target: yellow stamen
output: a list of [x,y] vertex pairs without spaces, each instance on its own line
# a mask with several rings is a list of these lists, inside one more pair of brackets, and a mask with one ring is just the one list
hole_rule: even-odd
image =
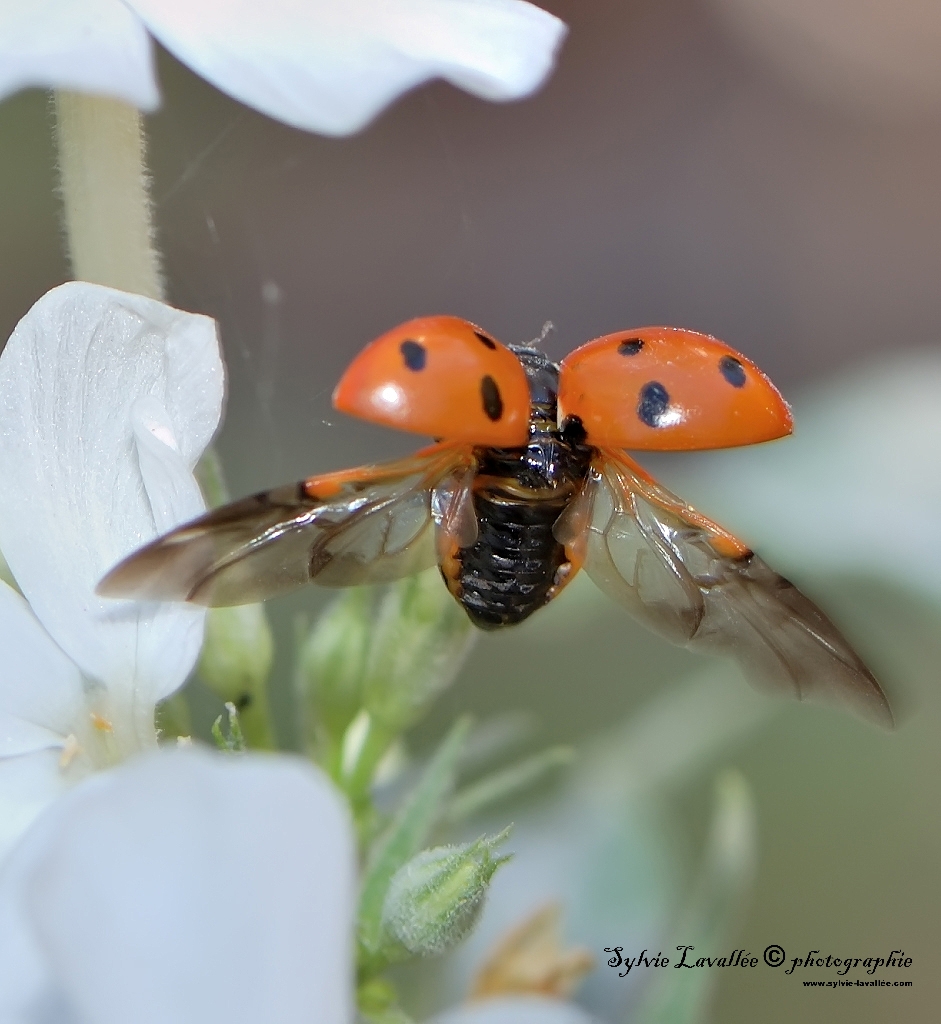
[[81,748],[75,735],[70,733],[66,738],[59,759],[59,767],[61,771],[67,769],[72,762],[81,752]]
[[593,958],[586,949],[564,947],[561,938],[561,908],[555,903],[534,912],[501,940],[492,949],[473,980],[468,999],[472,1001],[504,995],[536,995],[561,1000],[568,999],[593,966]]

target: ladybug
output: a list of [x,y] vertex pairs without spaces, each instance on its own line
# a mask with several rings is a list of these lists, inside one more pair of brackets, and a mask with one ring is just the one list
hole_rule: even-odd
[[333,393],[334,408],[365,420],[440,439],[407,459],[312,477],[217,508],[133,553],[103,577],[98,594],[150,600],[184,600],[211,606],[256,602],[308,582],[338,587],[395,580],[437,564],[448,588],[476,626],[489,630],[520,623],[557,596],[581,569],[640,621],[675,644],[736,656],[750,678],[800,697],[835,698],[888,725],[893,720],[883,690],[840,633],[818,608],[739,540],[657,483],[623,450],[687,450],[729,447],[773,440],[792,432],[791,410],[769,379],[751,361],[711,336],[672,327],[648,327],[605,335],[577,348],[557,366],[535,347],[506,346],[471,322],[448,315],[411,320],[378,338],[352,362]]

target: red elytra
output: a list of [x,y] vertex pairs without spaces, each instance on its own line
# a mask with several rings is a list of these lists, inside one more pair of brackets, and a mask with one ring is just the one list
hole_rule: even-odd
[[408,321],[376,339],[353,360],[334,391],[333,404],[338,410],[383,425],[411,432],[484,446],[513,447],[527,442],[530,404],[529,389],[523,366],[511,351],[472,323],[454,316],[433,316]]
[[794,425],[786,402],[765,374],[747,358],[712,336],[673,327],[653,326],[605,335],[578,348],[561,362],[558,399],[560,424],[569,416],[577,416],[584,427],[588,444],[643,450],[686,450],[734,447],[776,439],[791,433]]
[[[747,445],[783,437],[792,431],[791,411],[774,385],[750,360],[712,336],[678,328],[654,326],[613,333],[584,344],[561,361],[558,394],[558,424],[576,416],[582,424],[588,444],[642,450],[694,450]],[[513,447],[527,443],[530,397],[525,373],[515,353],[472,323],[450,315],[414,319],[382,335],[355,358],[332,395],[336,409],[385,426],[480,446]]]

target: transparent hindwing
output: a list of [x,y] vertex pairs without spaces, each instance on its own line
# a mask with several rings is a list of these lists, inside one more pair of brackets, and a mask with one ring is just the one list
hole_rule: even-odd
[[145,600],[184,600],[212,606],[257,602],[309,582],[332,587],[386,582],[418,572],[436,563],[435,522],[455,517],[452,507],[466,493],[462,484],[475,466],[472,448],[438,444],[400,461],[324,475],[251,496],[214,510],[174,530],[127,557],[106,575],[97,588],[100,595]]
[[[893,722],[884,691],[832,622],[806,597],[735,538],[655,482],[622,452],[605,449],[595,457],[584,489],[567,512],[570,523],[582,523],[584,567],[596,584],[652,630],[676,644],[734,656],[754,685],[816,702],[845,704],[886,726]],[[556,534],[566,535],[566,523],[563,519]]]

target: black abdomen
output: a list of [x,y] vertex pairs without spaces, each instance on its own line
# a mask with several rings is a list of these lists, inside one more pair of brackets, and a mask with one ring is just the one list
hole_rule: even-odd
[[460,551],[459,599],[475,625],[486,630],[519,623],[545,604],[559,568],[566,560],[564,548],[553,538],[552,527],[566,505],[566,498],[538,501],[501,494],[494,488],[482,488],[473,495],[478,522],[478,540],[473,546]]
[[488,630],[519,623],[543,606],[554,595],[558,569],[567,562],[566,549],[553,538],[553,526],[571,499],[579,492],[589,470],[593,450],[585,445],[580,423],[557,428],[558,367],[537,349],[513,348],[527,375],[532,400],[528,446],[520,449],[477,449],[478,471],[472,491],[479,532],[475,545],[458,550],[441,570],[449,586],[476,626]]

